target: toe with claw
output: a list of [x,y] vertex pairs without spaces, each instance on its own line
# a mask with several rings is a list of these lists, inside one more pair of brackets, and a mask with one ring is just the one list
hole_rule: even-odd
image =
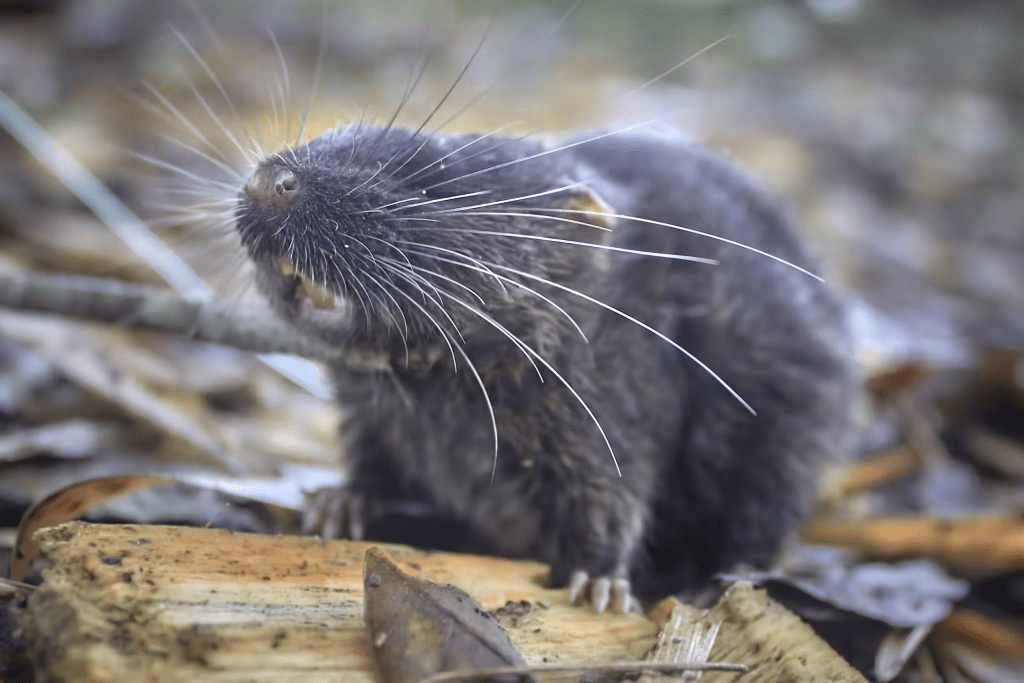
[[353,540],[362,540],[364,528],[361,499],[349,489],[344,487],[331,487],[318,489],[307,495],[302,521],[302,532],[308,534],[316,534],[325,539],[342,538]]
[[575,605],[589,603],[596,612],[601,613],[611,604],[611,612],[624,614],[629,613],[643,614],[639,601],[632,594],[629,580],[621,577],[611,577],[605,576],[593,578],[585,571],[579,570],[573,573],[568,586],[570,603]]

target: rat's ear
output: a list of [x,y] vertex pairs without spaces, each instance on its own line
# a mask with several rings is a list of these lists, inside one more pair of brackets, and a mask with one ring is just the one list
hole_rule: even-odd
[[566,239],[589,243],[606,245],[612,242],[614,229],[619,221],[614,216],[615,210],[601,196],[587,186],[581,186],[559,195],[556,201],[557,207],[566,211],[555,214],[573,222],[564,223]]

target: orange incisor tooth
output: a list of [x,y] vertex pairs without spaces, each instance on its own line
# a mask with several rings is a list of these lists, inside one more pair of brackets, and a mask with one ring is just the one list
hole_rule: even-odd
[[314,282],[308,278],[300,275],[302,279],[302,286],[307,296],[315,308],[329,310],[335,308],[335,301],[334,294],[326,286]]
[[282,256],[276,261],[282,273],[286,276],[298,275],[300,282],[298,293],[310,300],[315,308],[330,310],[335,307],[334,293],[325,286],[317,283],[301,272],[297,272],[287,258]]

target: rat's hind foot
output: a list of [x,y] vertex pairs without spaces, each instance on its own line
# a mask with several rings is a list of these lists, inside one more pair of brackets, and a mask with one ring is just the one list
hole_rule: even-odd
[[606,607],[611,603],[611,612],[624,614],[629,613],[643,614],[639,601],[632,595],[630,581],[624,578],[604,577],[591,578],[587,572],[578,570],[573,573],[568,586],[569,596],[569,602],[574,605],[586,602],[590,604],[596,612],[603,613]]
[[361,510],[361,500],[348,487],[329,487],[319,489],[307,495],[302,515],[302,533],[319,535],[323,539],[342,538],[352,540],[359,540],[363,538],[365,526]]

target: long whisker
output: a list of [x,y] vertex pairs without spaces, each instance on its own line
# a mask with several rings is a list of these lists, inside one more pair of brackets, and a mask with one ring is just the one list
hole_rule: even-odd
[[[435,249],[445,252],[475,264],[483,272],[498,279],[498,275],[485,266],[481,261],[461,252],[456,251],[439,247],[435,247]],[[410,245],[415,247],[424,246],[418,243],[396,240],[396,244],[401,243]],[[388,245],[397,250],[408,262],[408,257],[400,250],[396,246]],[[507,296],[508,292],[502,283],[498,280],[498,284],[502,287],[502,293]]]
[[195,197],[205,200],[205,201],[192,207],[187,206],[183,208],[214,207],[221,207],[225,209],[237,209],[237,199],[230,197],[225,197],[218,193],[212,192],[210,187],[196,187],[192,185],[184,184],[179,186],[172,185],[160,190],[161,194],[186,197]]
[[[473,370],[472,364],[468,357],[457,341],[450,338],[438,321],[418,302],[409,294],[399,287],[392,285],[395,292],[408,300],[414,307],[418,309],[433,326],[437,328],[443,338],[448,346],[452,356],[453,364],[457,372],[458,366],[456,358],[456,348]],[[474,368],[474,373],[477,377],[486,397],[486,390],[483,386],[482,380],[476,374]],[[443,310],[443,306],[429,297],[425,297]],[[497,443],[496,420],[494,421],[495,435],[495,449],[497,449]],[[392,274],[401,277],[400,273],[393,272]],[[493,419],[493,409],[492,411],[492,421]]]
[[[498,470],[498,420],[495,414],[495,408],[487,392],[487,388],[468,354],[461,344],[453,340],[450,345],[453,343],[466,362],[483,395],[483,399],[487,406],[487,412],[490,416],[490,422],[495,438],[495,455],[493,463],[490,467],[490,482],[494,483],[495,475]],[[536,355],[551,371],[557,377],[562,378],[551,367],[546,360],[533,350],[527,344],[504,328],[491,318],[484,313],[476,309],[449,292],[444,292],[445,295],[468,309],[472,312],[479,314],[491,324],[508,337],[522,349],[528,358],[530,353]],[[399,293],[405,296],[418,308],[426,314],[426,310],[405,293],[398,290]],[[442,335],[446,336],[440,326],[431,317],[431,322],[435,325]],[[537,367],[536,362],[530,360],[539,374],[542,372]],[[566,383],[566,387],[575,395],[580,396]],[[584,409],[593,417],[591,411],[584,402]],[[602,435],[604,434],[604,430],[598,425]],[[615,462],[615,469],[619,467]],[[607,449],[611,449],[610,443]],[[614,459],[614,453],[611,458]],[[450,321],[453,319],[449,316]],[[542,374],[541,379],[544,379]]]
[[203,108],[209,118],[221,132],[234,146],[248,163],[252,163],[256,160],[252,158],[250,150],[243,146],[222,119],[213,108],[191,80],[186,81],[189,88],[196,100]]
[[[756,416],[756,411],[723,379],[702,361],[678,343],[658,330],[621,310],[575,289],[536,275],[496,263],[485,262],[489,267],[509,272],[521,277],[540,282],[546,285],[566,292],[590,302],[629,321],[650,332],[671,345],[689,358],[712,377],[752,414]],[[422,245],[432,249],[430,245]]]
[[233,192],[239,189],[234,185],[226,182],[213,180],[193,173],[179,166],[148,155],[132,151],[127,151],[129,155],[157,167],[162,168],[173,173],[180,178],[187,179],[206,186],[211,185],[215,185],[226,191]]
[[[590,407],[573,386],[540,354],[518,337],[499,324],[494,319],[472,306],[458,299],[453,297],[453,302],[462,306],[472,313],[479,316],[504,334],[526,353],[536,369],[536,364],[530,356],[539,361],[559,380],[581,405],[593,421],[601,435],[612,457],[618,476],[622,476],[616,456],[605,431]],[[494,479],[497,462],[495,458],[494,467],[492,471],[492,484]],[[543,382],[543,374],[540,378]]]
[[[512,233],[461,228],[450,230],[455,232],[532,240],[577,246],[599,250],[641,256],[700,263],[711,265],[718,265],[719,261],[715,259],[663,252],[646,251],[580,241],[523,233]],[[499,215],[508,215],[532,218],[556,218],[545,216],[537,216],[533,214],[517,213],[503,214]],[[570,221],[565,221],[593,228],[592,224],[581,221]],[[473,212],[466,215],[496,215],[488,212]],[[429,230],[436,231],[436,227]]]
[[[447,311],[443,310],[440,301],[441,294],[436,285],[417,273],[413,269],[412,264],[408,265],[387,256],[378,256],[380,260],[394,268],[391,272],[410,284],[417,283],[416,287],[423,295],[424,299],[429,299],[432,303],[440,308],[447,316]],[[429,295],[424,287],[425,286],[433,290],[435,297]],[[449,321],[455,326],[455,321]]]
[[[188,133],[204,144],[227,164],[231,165],[231,159],[216,145],[205,136],[193,122],[184,114],[165,96],[154,86],[143,80],[142,84],[152,96],[156,98],[165,109],[170,113],[169,120],[174,121],[185,127]],[[143,104],[151,111],[163,114],[163,112],[142,100]]]
[[375,178],[379,174],[384,170],[388,162],[383,163],[379,163],[378,169],[365,180],[361,183],[351,188],[335,201],[336,203],[344,199],[350,195],[356,194],[358,196],[360,190]]
[[214,202],[197,202],[192,204],[166,203],[154,201],[146,204],[148,210],[164,212],[175,214],[167,219],[173,218],[175,222],[189,219],[195,222],[202,222],[209,223],[214,219],[220,219],[228,222],[234,215],[231,207],[221,206]]
[[449,153],[419,169],[411,173],[404,178],[406,182],[435,166],[443,164],[445,160],[460,152],[476,143],[494,136],[503,131],[509,128],[513,124],[506,124],[474,139]]
[[[585,342],[589,343],[588,337],[574,318],[564,308],[548,297],[512,278],[495,273],[485,266],[481,267],[421,252],[410,250],[410,252],[426,258],[431,258],[438,261],[480,272],[496,279],[503,288],[505,282],[533,295],[545,302],[564,316],[576,330]],[[465,256],[455,251],[431,246],[431,248],[460,256]],[[414,246],[429,246],[411,242],[402,242]]]
[[[400,334],[405,347],[406,363],[408,363],[408,348],[407,337],[409,333],[409,324],[406,316],[400,305],[382,281],[371,273],[368,270],[364,275],[376,285],[382,294],[390,299],[401,318],[401,327],[398,322],[390,312],[386,306],[384,308],[388,313]],[[384,266],[379,266],[384,272],[390,276],[390,271]]]
[[[534,368],[542,382],[544,381],[543,375],[531,356],[529,352],[532,351],[527,344],[520,339],[491,317],[475,308],[464,300],[456,296],[447,290],[442,289],[438,292],[443,296],[471,310],[508,338],[518,347],[522,350]],[[432,276],[436,276],[436,274],[422,268],[417,269],[427,273]],[[410,273],[410,276],[415,276],[417,280],[426,280],[423,277]]]
[[[460,339],[465,340],[460,329],[443,305],[440,300],[442,292],[447,293],[446,291],[411,270],[407,269],[399,262],[389,259],[391,265],[393,269],[391,273],[407,282],[417,288],[417,289],[425,299],[433,303],[450,323]],[[438,298],[432,297],[426,290],[423,285],[425,285],[434,291]]]
[[[482,305],[486,305],[485,301],[481,295],[469,286],[450,277],[430,270],[421,266],[410,264],[409,266],[418,273],[423,274],[427,276],[439,278],[466,291],[470,294]],[[388,262],[394,262],[394,260],[386,257],[381,257]]]
[[[371,236],[367,236],[371,239],[382,244],[393,251],[401,257],[404,262],[401,267],[416,269],[423,269],[413,264],[408,255],[396,246],[385,240]],[[475,292],[461,283],[459,283],[439,273],[435,273],[440,278],[453,283],[470,291],[483,304],[483,299]],[[430,255],[430,258],[437,258],[436,256]],[[502,288],[504,292],[504,284]],[[416,244],[414,243],[406,243],[409,244]]]
[[[273,107],[275,126],[275,136],[279,139],[288,139],[290,135],[290,117],[288,113],[288,103],[291,99],[291,87],[288,66],[280,45],[273,31],[268,26],[265,30],[276,54],[278,65],[278,72],[275,76],[274,82],[276,86],[277,95],[280,99],[280,108],[272,93],[271,100]],[[278,111],[285,122],[286,129],[282,132]]]
[[[771,259],[811,277],[820,282],[824,282],[824,278],[795,264],[770,253],[728,238],[691,228],[661,221],[611,212],[594,211],[590,210],[562,209],[539,207],[533,207],[530,211],[595,216],[600,216],[649,224],[681,231],[701,236],[738,247]],[[454,209],[424,212],[424,216],[434,213],[456,213],[460,210]],[[502,211],[487,215],[504,215]]]
[[691,55],[679,63],[662,73],[623,95],[623,98],[629,97],[663,79],[681,67],[725,41],[730,36],[726,35]]
[[[375,309],[373,305],[373,301],[369,291],[361,278],[352,278],[365,295],[365,302],[361,307],[364,313],[367,327],[371,326],[371,320],[376,318]],[[345,279],[341,269],[336,262],[332,260],[332,264],[343,281]],[[352,289],[361,303],[364,301],[363,296],[359,294],[359,290],[354,287]],[[349,265],[344,257],[340,256],[346,263],[347,267]]]
[[559,146],[551,149],[547,149],[537,153],[498,164],[439,182],[424,189],[429,190],[454,182],[525,162],[586,144],[660,121],[665,117],[654,118],[612,131],[596,135]]
[[494,408],[487,390],[486,386],[472,361],[460,344],[453,342],[455,347],[466,362],[482,393],[489,415],[491,422],[494,445],[494,464],[491,472],[496,471],[496,466],[498,454],[499,441],[497,423]]
[[482,35],[474,50],[460,72],[456,77],[451,85],[430,113],[420,125],[414,133],[414,137],[420,133],[429,121],[433,118],[448,99],[464,77],[468,70],[475,61],[484,45],[491,31],[492,25],[489,25]]
[[177,28],[172,26],[171,31],[176,38],[185,48],[196,62],[211,80],[220,93],[224,101],[229,107],[233,113],[237,114],[237,110],[233,101],[228,94],[221,81],[207,62],[199,54],[189,40]]
[[309,97],[300,121],[300,126],[295,141],[295,146],[299,145],[305,133],[309,115],[318,92],[326,48],[327,23],[326,18],[327,7],[325,2],[322,7],[321,32],[313,78],[310,88]]
[[355,126],[354,130],[351,134],[352,142],[350,146],[350,152],[349,157],[342,169],[340,173],[344,174],[350,168],[353,161],[356,158],[359,147],[358,141],[367,115],[367,109],[365,104],[361,111],[359,119]]
[[[627,93],[624,97],[630,96],[661,80],[691,61],[724,41],[729,36],[725,36],[705,47],[656,77]],[[481,99],[502,80],[504,76],[502,76],[484,90],[437,129],[442,129]],[[582,0],[577,0],[573,4],[554,26],[544,41],[559,30],[562,25],[575,10]],[[587,143],[608,136],[600,135],[593,138],[577,142],[562,148],[543,152],[533,157],[527,157],[510,163],[515,163],[577,145]],[[621,129],[607,135],[615,135],[649,123],[653,123],[661,120],[661,118]],[[503,167],[501,165],[473,173],[468,175],[472,175]],[[469,176],[464,176],[444,181],[438,185],[456,181]],[[459,163],[471,157],[456,160],[455,164]],[[417,172],[417,174],[425,170],[425,168]],[[522,138],[529,137],[529,133]]]
[[[512,203],[568,191],[579,187],[585,185],[585,182],[579,181],[568,185],[528,195],[524,195],[480,204],[443,210],[436,213],[448,213],[461,212],[498,205]],[[442,200],[432,200],[418,204],[411,204],[399,207],[401,209],[406,209],[435,203]],[[476,193],[454,196],[451,199],[473,196],[473,194],[483,194],[478,192]]]
[[200,158],[226,173],[230,177],[234,178],[239,182],[245,181],[245,177],[235,166],[223,162],[204,152],[199,148],[173,136],[160,133],[159,137],[169,143],[177,146],[187,151]]
[[[509,60],[500,71],[500,76],[482,90],[436,129],[438,132],[443,129],[490,94],[513,70],[511,66],[513,60]],[[537,45],[546,45],[561,28],[571,15],[576,11],[582,0],[575,0],[573,3],[547,33],[537,41]]]
[[[365,156],[367,159],[372,158],[374,153],[386,136],[392,129],[398,117],[409,101],[415,89],[425,72],[429,61],[429,54],[424,54],[421,58],[419,63],[414,71],[412,80],[407,87],[397,107],[388,122],[381,130],[377,136],[372,146]],[[359,171],[364,167],[361,164]]]
[[[439,173],[443,170],[447,170],[465,163],[479,156],[491,153],[503,147],[517,143],[527,139],[535,135],[535,133],[524,133],[524,134],[507,138],[498,138],[498,142],[492,146],[458,158],[451,162],[447,167],[441,166],[433,171],[425,175],[424,179],[429,178]],[[412,174],[405,179],[407,181],[414,175],[418,175],[418,171],[416,174]],[[460,180],[466,176],[461,176],[452,180]],[[433,189],[429,187],[425,189]]]
[[[399,207],[403,208],[417,207],[476,196],[490,194],[492,190],[484,190],[475,192],[439,198]],[[418,197],[411,197],[363,211],[355,212],[351,215],[356,215],[382,212],[383,209],[419,199]]]
[[[425,126],[438,112],[461,81],[481,50],[490,32],[490,26],[484,33],[472,54],[449,88],[432,110],[415,131],[410,139],[410,143],[419,136]],[[430,141],[430,136],[427,136],[419,146],[398,166],[386,176],[369,188],[370,190],[391,178],[412,161]]]

